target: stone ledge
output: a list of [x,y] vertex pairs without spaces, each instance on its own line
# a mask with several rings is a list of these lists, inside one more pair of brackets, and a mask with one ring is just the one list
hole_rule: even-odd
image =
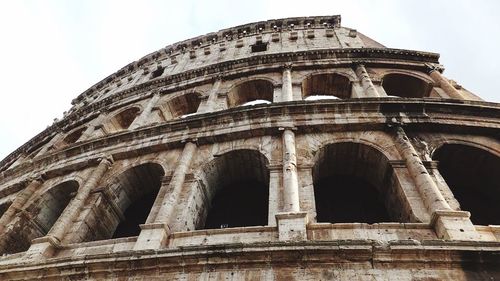
[[173,270],[178,271],[194,269],[200,266],[229,266],[256,267],[287,263],[308,263],[329,266],[336,265],[341,266],[347,262],[352,266],[361,266],[366,265],[377,268],[404,268],[410,262],[415,267],[445,269],[455,266],[460,266],[463,262],[485,264],[500,264],[500,243],[490,243],[480,242],[473,247],[468,243],[458,241],[452,242],[447,242],[440,240],[426,241],[423,246],[410,241],[395,241],[384,245],[368,240],[342,240],[340,241],[318,242],[305,241],[299,242],[282,242],[243,244],[243,243],[214,246],[195,246],[172,249],[131,251],[117,253],[80,256],[72,257],[70,261],[66,258],[54,258],[31,263],[15,264],[17,260],[0,265],[0,278],[9,279],[24,279],[42,275],[46,278],[55,278],[64,274],[68,276],[78,276],[80,269],[90,274],[103,274],[111,276],[119,271],[131,274],[149,270],[153,267],[159,270]]

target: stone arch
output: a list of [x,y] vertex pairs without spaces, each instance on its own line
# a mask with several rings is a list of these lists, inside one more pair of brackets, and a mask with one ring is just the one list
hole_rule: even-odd
[[331,68],[327,69],[310,70],[302,71],[294,71],[295,78],[299,79],[298,80],[298,81],[302,81],[307,78],[311,76],[325,74],[334,74],[346,77],[350,81],[352,82],[357,80],[358,79],[354,72],[349,68]]
[[[329,134],[322,138],[315,146],[311,147],[313,157],[304,158],[299,160],[303,161],[307,165],[314,165],[318,160],[318,154],[321,149],[326,146],[338,143],[348,143],[352,142],[357,143],[371,147],[379,152],[390,161],[402,159],[400,155],[393,145],[382,146],[381,143],[386,143],[392,141],[391,137],[385,134],[375,135],[372,136],[372,132],[368,132],[368,134],[352,134],[347,136],[338,134],[331,135]],[[378,141],[371,140],[372,137],[375,137]]]
[[252,101],[261,101],[270,103],[273,101],[274,89],[274,84],[267,79],[258,78],[260,79],[252,79],[243,81],[234,85],[229,91],[227,95],[227,103],[229,108],[244,105]]
[[60,148],[70,145],[77,142],[83,134],[87,128],[86,126],[82,126],[82,127],[77,128],[67,133],[65,137],[58,143],[57,147]]
[[262,225],[267,225],[268,215],[269,180],[269,171],[267,167],[269,162],[266,157],[257,150],[245,149],[237,149],[219,155],[202,167],[201,171],[197,175],[199,181],[206,194],[196,225],[196,229],[204,229],[232,227],[238,227]]
[[340,141],[324,145],[317,151],[312,171],[317,218],[318,222],[343,223],[352,223],[357,222],[372,223],[394,221],[403,222],[412,216],[401,207],[407,204],[397,195],[401,187],[398,178],[394,171],[389,159],[383,151],[374,146],[360,142],[346,141]]
[[79,188],[78,182],[74,180],[70,180],[54,185],[40,195],[33,201],[27,203],[28,206],[23,207],[24,212],[20,212],[7,227],[6,238],[8,242],[4,251],[7,253],[13,253],[25,251],[29,248],[32,240],[46,235],[50,230],[71,200]]
[[133,122],[139,115],[141,111],[140,107],[136,105],[129,107],[120,111],[117,113],[111,118],[110,119],[108,123],[108,128],[110,132],[114,132],[128,129]]
[[153,162],[147,162],[130,167],[106,181],[106,185],[103,189],[102,196],[95,198],[97,208],[96,212],[101,214],[98,216],[101,221],[106,221],[105,224],[96,225],[97,232],[91,240],[95,240],[135,236],[139,234],[140,230],[139,225],[145,223],[148,215],[158,194],[165,171],[161,165]]
[[447,143],[442,145],[433,152],[433,159],[439,161],[438,166],[439,171],[460,204],[462,210],[471,211],[471,219],[474,224],[486,225],[491,224],[500,225],[500,219],[497,214],[500,213],[500,156],[482,148],[469,144]]
[[326,98],[330,97],[331,98],[346,99],[351,97],[352,88],[352,84],[348,76],[335,72],[327,72],[323,73],[317,73],[311,74],[305,77],[302,81],[302,97],[305,101],[313,97],[319,98],[320,97]]
[[400,72],[389,72],[384,75],[382,79],[382,86],[389,97],[390,96],[394,96],[406,98],[422,98],[429,97],[433,87],[432,81],[423,78],[412,73]]
[[441,140],[439,143],[435,144],[435,146],[430,153],[431,158],[435,159],[434,158],[435,153],[439,150],[442,146],[450,144],[454,144],[468,146],[487,151],[497,156],[498,157],[500,157],[500,150],[482,143],[459,138],[446,138],[445,140]]
[[393,74],[399,74],[404,75],[411,76],[424,81],[430,84],[434,84],[435,82],[430,76],[422,72],[412,70],[400,69],[379,69],[382,71],[373,73],[373,79],[378,79],[382,80],[386,75]]
[[162,116],[165,121],[177,118],[181,118],[196,113],[200,104],[201,100],[201,94],[197,92],[187,92],[170,98],[164,102],[160,106]]

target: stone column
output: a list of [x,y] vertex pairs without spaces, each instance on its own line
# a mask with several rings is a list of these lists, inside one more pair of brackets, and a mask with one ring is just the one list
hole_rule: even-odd
[[160,98],[160,94],[158,92],[153,94],[153,95],[146,105],[144,109],[141,113],[132,123],[129,129],[132,130],[142,126],[146,124],[150,114],[154,106],[156,105]]
[[78,215],[90,193],[97,185],[99,181],[111,165],[113,160],[106,158],[102,158],[99,164],[91,173],[86,181],[79,188],[75,197],[71,200],[45,237],[38,238],[33,240],[33,243],[27,253],[26,257],[29,259],[36,259],[42,257],[50,257],[53,253],[55,248],[59,245],[70,226],[72,222]]
[[0,237],[1,237],[7,225],[11,220],[14,215],[21,209],[33,194],[44,182],[43,178],[40,176],[31,180],[28,186],[18,193],[16,197],[12,203],[2,216],[0,219]]
[[282,97],[281,102],[293,101],[293,89],[291,73],[291,64],[288,64],[284,66],[282,77]]
[[[188,171],[193,157],[197,149],[197,145],[193,142],[187,142],[185,145],[169,184],[168,186],[164,186],[160,189],[159,194],[166,194],[154,221],[154,223],[141,225],[141,232],[134,247],[135,250],[146,249],[159,249],[166,241],[170,232],[169,224],[174,212],[174,208],[178,205],[178,198],[180,197],[186,174]],[[167,189],[169,193],[167,195]],[[165,188],[166,190],[161,190]]]
[[276,214],[276,219],[278,227],[278,232],[279,240],[284,241],[299,241],[307,239],[306,224],[307,226],[307,212],[300,212],[299,189],[297,170],[297,162],[295,142],[295,135],[291,128],[285,128],[282,135],[283,165],[283,199],[284,203],[283,212]]
[[33,158],[35,158],[44,154],[50,150],[54,145],[63,139],[64,135],[62,132],[58,132],[58,133],[54,135],[50,141],[44,146],[43,147]]
[[451,210],[451,209],[444,198],[439,191],[437,186],[432,178],[429,174],[424,165],[403,129],[400,125],[396,125],[395,129],[396,135],[396,146],[401,155],[404,159],[407,167],[417,186],[417,188],[429,213],[439,210]]
[[283,131],[282,139],[283,155],[283,174],[284,198],[284,212],[300,212],[299,197],[299,190],[297,172],[297,163],[295,143],[295,135],[291,129],[288,128]]
[[364,91],[365,96],[363,97],[379,97],[381,96],[378,92],[373,83],[364,65],[363,64],[359,64],[356,68],[356,74],[361,82],[361,85]]
[[431,77],[437,84],[439,86],[443,89],[450,98],[455,99],[465,99],[465,97],[451,85],[447,79],[441,75],[441,73],[436,69],[431,69],[429,73]]
[[428,172],[418,154],[400,124],[395,125],[395,143],[396,147],[405,161],[408,170],[415,182],[418,191],[422,198],[424,204],[426,208],[431,215],[431,224],[439,238],[450,240],[479,240],[481,237],[470,220],[470,213],[461,211],[453,211],[448,204],[431,176]]
[[217,77],[210,91],[207,99],[204,105],[200,105],[197,111],[199,113],[204,113],[216,111],[217,107],[218,92],[221,84],[222,82],[222,77]]

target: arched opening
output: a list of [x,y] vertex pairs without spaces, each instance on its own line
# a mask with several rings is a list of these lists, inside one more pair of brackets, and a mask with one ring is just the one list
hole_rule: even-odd
[[500,157],[497,156],[485,150],[466,145],[456,144],[445,144],[437,150],[433,155],[433,159],[439,161],[438,169],[458,201],[462,209],[471,212],[471,219],[474,224],[485,225],[493,224],[500,225],[500,183]]
[[398,182],[390,165],[387,158],[380,152],[370,146],[358,143],[346,142],[327,145],[320,150],[317,156],[317,160],[313,168],[313,178],[317,217],[317,222],[344,223],[373,223],[395,221],[403,221],[408,214],[399,213],[405,211],[399,205],[397,195]]
[[10,229],[7,233],[9,242],[6,246],[5,253],[13,253],[25,251],[29,248],[32,240],[36,238],[41,237],[47,234],[64,210],[77,191],[79,186],[76,181],[67,181],[51,188],[43,194],[32,204],[26,210],[27,216],[23,215],[17,215],[11,223],[6,227]]
[[5,212],[6,212],[10,205],[11,205],[12,201],[5,201],[1,203],[0,204],[0,218],[2,217]]
[[238,227],[267,225],[268,214],[269,174],[267,167],[267,160],[262,154],[257,151],[251,150],[236,150],[224,154],[218,157],[207,165],[204,169],[204,182],[207,186],[209,202],[204,202],[205,206],[205,214],[200,216],[198,226],[199,229],[210,229],[232,227]]
[[274,87],[272,83],[266,80],[258,79],[260,80],[253,80],[242,83],[236,86],[231,89],[227,96],[228,107],[230,108],[242,105],[249,102],[257,100],[262,100],[272,102],[273,100]]
[[198,94],[194,92],[191,92],[186,94],[176,97],[170,100],[163,104],[162,109],[166,120],[174,119],[180,117],[182,118],[187,117],[196,113],[200,104],[200,99]]
[[394,96],[406,98],[420,98],[429,97],[430,92],[432,89],[432,85],[425,81],[415,77],[409,75],[401,74],[388,74],[383,77],[382,84],[383,87],[388,96]]
[[116,131],[128,129],[129,127],[135,119],[139,114],[141,110],[137,107],[131,107],[119,113],[113,117],[112,122]]
[[84,132],[87,128],[85,127],[81,127],[68,134],[61,142],[59,146],[59,147],[63,147],[74,143],[78,141]]
[[312,100],[329,99],[327,98],[336,99],[334,98],[343,99],[347,99],[351,97],[351,90],[352,86],[348,78],[338,74],[329,73],[325,74],[318,74],[307,77],[302,83],[302,95],[304,100]]
[[122,216],[116,216],[116,213],[107,213],[111,218],[107,220],[112,224],[107,226],[109,232],[104,238],[115,238],[136,236],[140,233],[140,229],[139,225],[145,222],[155,200],[161,185],[161,181],[164,175],[164,170],[159,164],[147,163],[132,168],[124,172],[114,179],[112,183],[108,187],[112,197],[115,201],[118,211]]

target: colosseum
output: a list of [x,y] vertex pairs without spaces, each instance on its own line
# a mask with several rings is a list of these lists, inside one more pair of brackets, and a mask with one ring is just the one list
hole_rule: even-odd
[[71,109],[63,117],[0,161],[0,280],[439,280],[500,280],[500,104],[485,101],[442,74],[443,68],[436,53],[388,48],[354,29],[341,26],[341,16],[323,16],[279,19],[240,25],[170,45],[129,64],[86,90],[73,100]]

